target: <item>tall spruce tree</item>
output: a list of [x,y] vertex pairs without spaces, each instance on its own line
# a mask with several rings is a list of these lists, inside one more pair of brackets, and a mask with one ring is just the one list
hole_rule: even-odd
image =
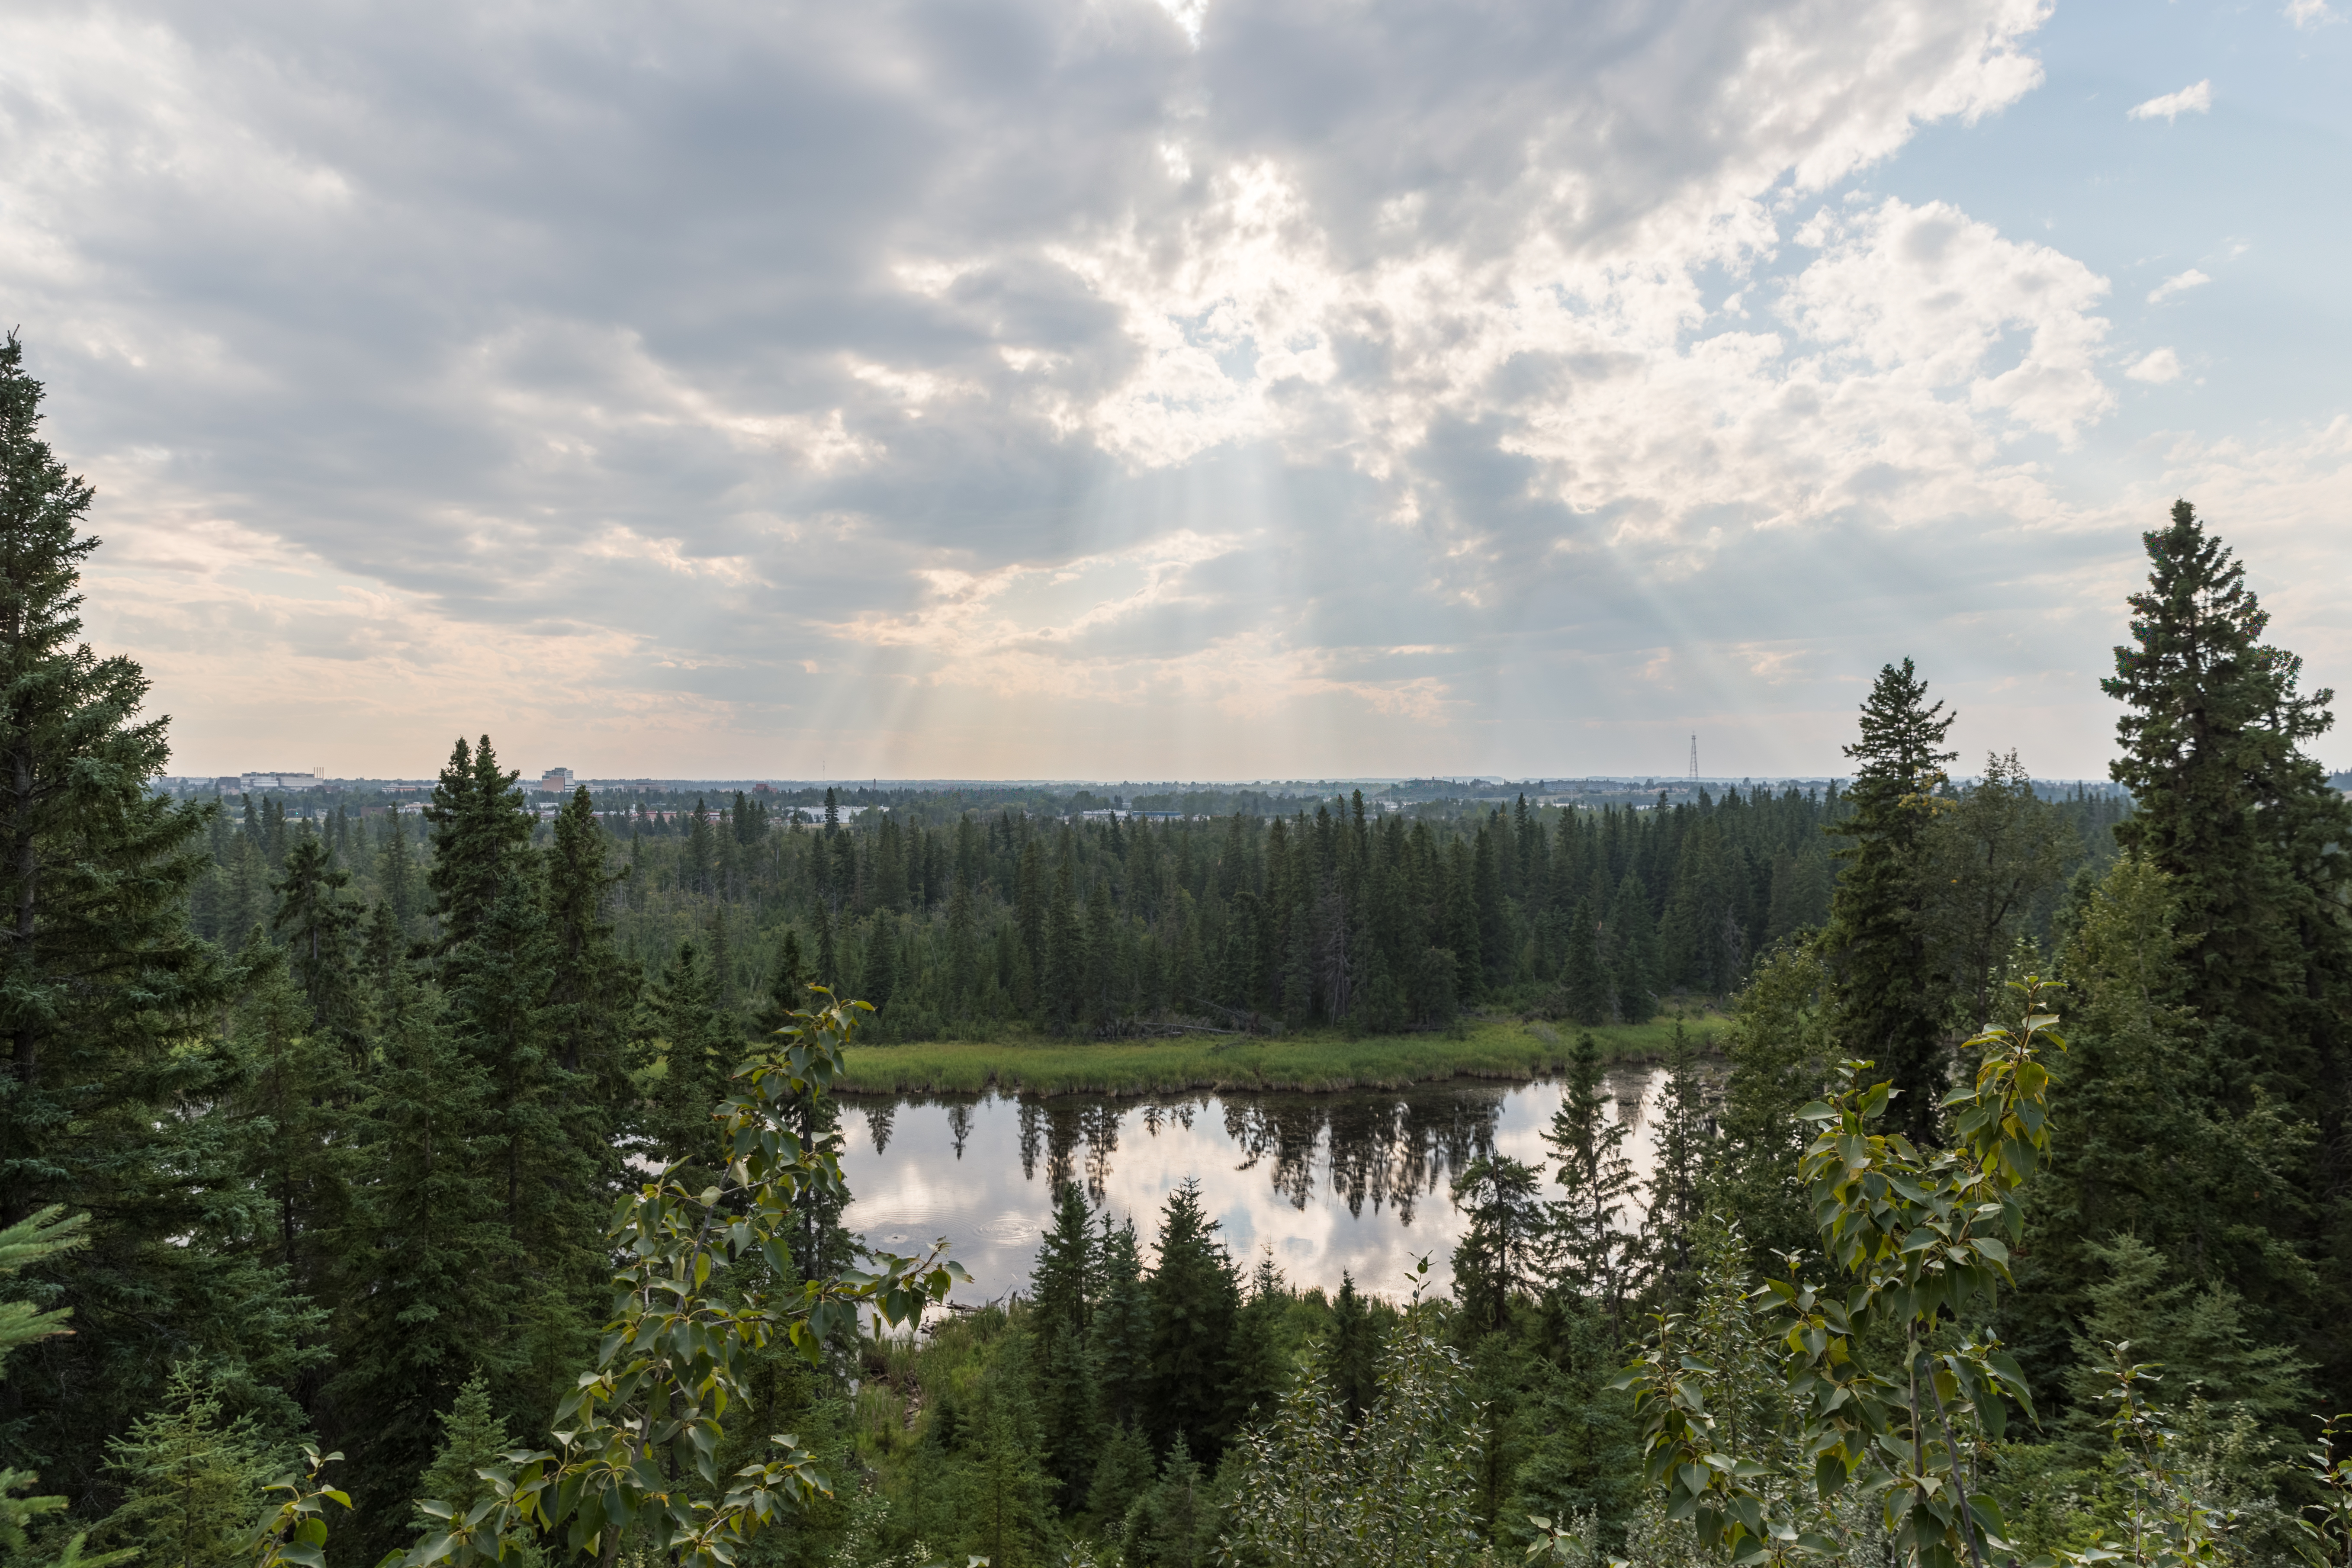
[[[2305,1153],[2227,1205],[2225,1228],[2260,1230],[2215,1255],[2179,1261],[2242,1292],[2266,1334],[2293,1330],[2339,1403],[2352,1379],[2352,1160],[2346,1157],[2352,1056],[2346,1010],[2352,1005],[2351,809],[2303,747],[2332,728],[2332,690],[2300,691],[2301,659],[2264,641],[2269,617],[2245,583],[2245,567],[2183,500],[2175,503],[2168,527],[2143,535],[2151,567],[2147,588],[2130,597],[2132,643],[2116,648],[2116,672],[2102,688],[2125,705],[2111,776],[2132,793],[2137,810],[2115,828],[2118,844],[2166,877],[2182,939],[2170,1002],[2197,1022],[2184,1036],[2191,1048],[2118,1055],[2116,1063],[2173,1061],[2185,1116],[2220,1129],[2286,1117],[2304,1125]],[[2315,1272],[2301,1288],[2277,1255],[2289,1249]],[[2180,1215],[2200,1231],[2225,1216]],[[2128,1091],[2089,1083],[2088,1097]]]
[[1853,841],[1838,853],[1848,862],[1836,889],[1822,945],[1833,968],[1842,1038],[1848,1056],[1874,1060],[1896,1088],[1895,1117],[1915,1142],[1934,1142],[1947,1077],[1952,993],[1949,978],[1939,973],[1927,914],[1929,894],[1926,866],[1937,792],[1947,781],[1943,766],[1958,754],[1940,748],[1956,716],[1927,702],[1927,687],[1908,658],[1883,668],[1861,710],[1860,739],[1843,750],[1859,766],[1847,795],[1853,813],[1830,830]]
[[62,1303],[115,1331],[58,1342],[0,1384],[0,1465],[10,1462],[37,1428],[49,1479],[77,1495],[100,1484],[101,1445],[134,1412],[152,1406],[191,1311],[240,1310],[236,1301],[196,1302],[176,1293],[200,1265],[169,1239],[191,1223],[186,1204],[169,1200],[191,1124],[163,1109],[184,1095],[195,1104],[218,1091],[219,1057],[189,1047],[225,987],[225,965],[188,928],[188,896],[204,871],[206,808],[176,805],[146,788],[167,761],[166,719],[138,717],[150,684],[137,662],[97,654],[81,639],[79,571],[100,541],[79,532],[94,496],[39,437],[41,384],[26,373],[22,343],[13,331],[0,342],[0,890],[9,938],[0,952],[0,1030],[8,1060],[0,1079],[0,1226],[58,1202],[92,1211],[91,1247],[69,1276]]
[[1226,1359],[1240,1301],[1239,1283],[1229,1254],[1215,1235],[1220,1226],[1202,1209],[1197,1180],[1187,1179],[1171,1193],[1162,1211],[1157,1260],[1148,1283],[1150,1304],[1150,1383],[1144,1425],[1162,1451],[1181,1435],[1211,1459],[1222,1449],[1228,1414]]
[[477,1367],[505,1381],[521,1371],[511,1327],[520,1301],[494,1149],[482,1146],[488,1087],[479,1061],[454,1039],[438,991],[400,964],[378,1004],[380,1063],[362,1110],[362,1151],[371,1177],[357,1195],[357,1214],[346,1251],[338,1339],[342,1353],[329,1394],[337,1415],[329,1437],[352,1456],[348,1487],[355,1500],[362,1557],[372,1560],[402,1541],[402,1519],[418,1475],[434,1451],[436,1417]]
[[2234,1053],[2272,1093],[2309,1109],[2341,1103],[2343,1012],[2352,987],[2352,932],[2342,898],[2352,879],[2342,847],[2352,840],[2352,810],[2302,746],[2330,730],[2332,690],[2300,693],[2301,658],[2263,641],[2269,617],[2244,582],[2244,567],[2183,500],[2175,503],[2168,528],[2143,535],[2151,565],[2147,589],[2130,596],[2133,643],[2116,648],[2116,674],[2101,687],[2126,706],[2110,776],[2131,792],[2137,809],[2115,830],[2119,844],[2174,878],[2185,931],[2197,933],[2185,957],[2183,1004],[2231,1035]]

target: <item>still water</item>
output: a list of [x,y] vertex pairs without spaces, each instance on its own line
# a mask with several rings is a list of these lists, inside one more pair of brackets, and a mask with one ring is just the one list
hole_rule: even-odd
[[[1543,1168],[1542,1133],[1563,1098],[1558,1081],[1502,1086],[1447,1084],[1334,1094],[1205,1094],[1143,1101],[1069,1095],[1042,1100],[993,1097],[845,1098],[843,1167],[855,1198],[845,1223],[874,1244],[905,1254],[943,1237],[973,1279],[955,1299],[976,1303],[1024,1289],[1060,1181],[1074,1178],[1116,1219],[1132,1215],[1148,1257],[1166,1196],[1188,1176],[1199,1182],[1204,1209],[1244,1271],[1268,1253],[1293,1286],[1337,1291],[1344,1271],[1365,1291],[1402,1300],[1416,1259],[1427,1254],[1435,1289],[1450,1284],[1449,1258],[1465,1223],[1449,1197],[1453,1173],[1490,1149]],[[1637,1178],[1649,1175],[1663,1072],[1628,1068],[1608,1079]]]

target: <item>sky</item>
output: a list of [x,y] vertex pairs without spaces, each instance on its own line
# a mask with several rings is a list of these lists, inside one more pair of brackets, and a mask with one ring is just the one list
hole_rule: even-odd
[[58,453],[98,488],[85,619],[94,647],[143,661],[184,773],[323,766],[332,776],[429,775],[458,736],[489,733],[509,765],[598,776],[1197,779],[1680,773],[1776,776],[1834,774],[1874,672],[1907,656],[1956,711],[1962,769],[2011,748],[2038,777],[2102,776],[2116,710],[2100,694],[2151,530],[2186,496],[2237,551],[2310,685],[2351,687],[2352,34],[2343,0],[956,0],[937,4],[91,4],[14,0],[0,18],[0,324],[20,325]]

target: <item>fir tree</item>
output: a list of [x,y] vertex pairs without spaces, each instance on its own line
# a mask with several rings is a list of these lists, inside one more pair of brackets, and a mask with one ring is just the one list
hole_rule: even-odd
[[1847,796],[1853,813],[1831,830],[1854,841],[1839,854],[1848,862],[1832,899],[1831,920],[1821,939],[1833,969],[1841,1031],[1846,1056],[1874,1060],[1896,1088],[1895,1115],[1915,1143],[1933,1142],[1948,1077],[1947,1029],[1952,999],[1948,979],[1937,969],[1925,914],[1928,895],[1925,864],[1937,791],[1946,783],[1942,765],[1958,754],[1939,749],[1955,718],[1927,700],[1927,686],[1908,659],[1883,668],[1862,710],[1860,740],[1843,752],[1860,765]]
[[1351,1425],[1360,1422],[1377,1399],[1381,1334],[1366,1300],[1354,1285],[1351,1272],[1343,1271],[1342,1284],[1334,1300],[1328,1357],[1331,1387],[1343,1416]]

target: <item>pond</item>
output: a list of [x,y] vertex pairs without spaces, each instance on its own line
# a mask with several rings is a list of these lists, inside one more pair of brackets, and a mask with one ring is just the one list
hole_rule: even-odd
[[[1364,1291],[1400,1300],[1409,1293],[1415,1259],[1428,1255],[1435,1290],[1450,1285],[1449,1257],[1465,1225],[1449,1196],[1454,1173],[1489,1149],[1546,1168],[1541,1135],[1563,1099],[1560,1082],[1434,1084],[1397,1090],[1314,1094],[1207,1094],[1145,1100],[1069,1095],[1043,1100],[962,1097],[845,1098],[843,1167],[854,1198],[844,1223],[876,1245],[906,1254],[943,1237],[973,1279],[954,1299],[974,1304],[1024,1289],[1059,1182],[1074,1178],[1116,1219],[1132,1215],[1148,1259],[1166,1196],[1188,1176],[1199,1182],[1203,1208],[1245,1273],[1268,1253],[1292,1286],[1338,1290],[1344,1272]],[[1608,1079],[1637,1177],[1647,1177],[1655,1159],[1651,1138],[1666,1075],[1645,1066],[1614,1071]]]

